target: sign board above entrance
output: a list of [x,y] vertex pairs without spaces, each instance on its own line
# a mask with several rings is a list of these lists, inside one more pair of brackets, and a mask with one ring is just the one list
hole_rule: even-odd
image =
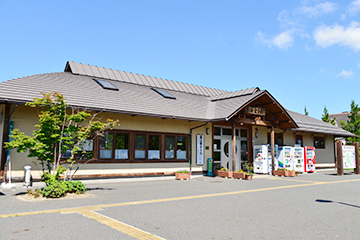
[[266,110],[263,108],[254,107],[250,106],[247,106],[245,109],[245,113],[256,115],[263,116],[267,115],[266,114]]

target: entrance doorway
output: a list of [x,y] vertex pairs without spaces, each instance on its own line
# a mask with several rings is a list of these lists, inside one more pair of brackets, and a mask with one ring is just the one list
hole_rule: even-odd
[[227,168],[233,171],[237,171],[238,170],[243,169],[243,165],[248,159],[248,130],[245,128],[236,128],[235,131],[236,138],[235,161],[235,169],[232,169],[232,131],[231,127],[226,127],[214,126],[214,167],[218,168],[223,167]]

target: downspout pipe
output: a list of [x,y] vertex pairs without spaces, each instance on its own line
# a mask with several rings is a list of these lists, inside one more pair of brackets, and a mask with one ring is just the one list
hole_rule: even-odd
[[192,132],[193,130],[207,125],[210,122],[205,122],[207,123],[191,128],[190,131],[190,150],[189,163],[189,167],[191,173],[192,170],[191,164],[192,162]]

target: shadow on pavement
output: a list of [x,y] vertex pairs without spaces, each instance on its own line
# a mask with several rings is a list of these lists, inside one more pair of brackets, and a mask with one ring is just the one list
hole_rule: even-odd
[[336,203],[352,207],[359,208],[360,208],[360,206],[346,203],[333,201],[329,200],[317,199],[316,202],[323,203]]
[[87,188],[87,191],[98,190],[117,190],[114,188]]

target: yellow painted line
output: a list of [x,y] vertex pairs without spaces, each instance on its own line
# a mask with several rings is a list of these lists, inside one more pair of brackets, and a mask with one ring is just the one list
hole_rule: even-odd
[[302,182],[317,183],[325,183],[323,182],[316,181],[304,180],[291,178],[279,177],[271,177],[267,179],[276,180],[282,180],[289,181]]
[[78,211],[78,213],[90,218],[101,223],[126,234],[140,240],[155,240],[164,239],[144,231],[116,220],[103,215],[92,211],[82,209],[81,211]]
[[199,195],[169,198],[162,199],[148,200],[128,202],[121,203],[107,204],[80,207],[72,208],[58,209],[39,211],[18,213],[6,214],[0,215],[0,218],[14,217],[19,216],[35,215],[42,214],[54,213],[58,212],[66,214],[67,213],[73,213],[78,212],[84,210],[101,210],[102,208],[123,206],[136,205],[154,203],[166,202],[184,200],[204,198],[211,197],[232,195],[239,194],[266,191],[282,189],[310,186],[325,184],[341,183],[350,182],[360,181],[360,179],[352,179],[350,180],[346,180],[323,182],[316,182],[300,184],[296,185],[282,186],[266,188],[254,189],[238,191],[230,192],[218,193]]

